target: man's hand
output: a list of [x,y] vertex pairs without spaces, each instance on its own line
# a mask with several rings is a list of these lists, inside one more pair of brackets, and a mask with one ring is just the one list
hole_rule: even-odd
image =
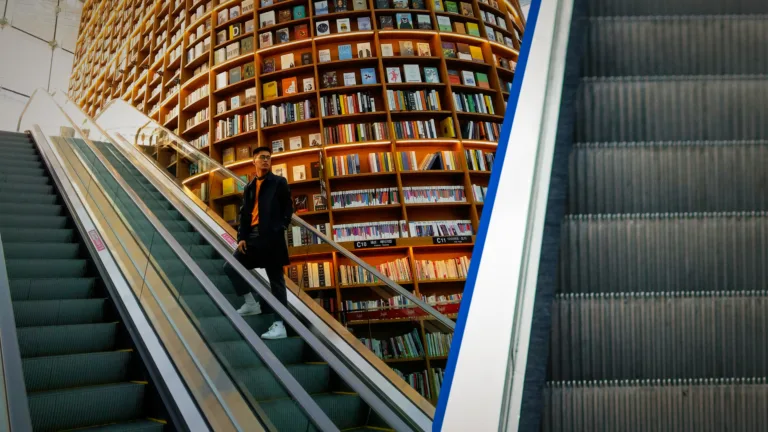
[[243,240],[238,243],[237,249],[239,252],[244,254],[246,251],[246,241]]

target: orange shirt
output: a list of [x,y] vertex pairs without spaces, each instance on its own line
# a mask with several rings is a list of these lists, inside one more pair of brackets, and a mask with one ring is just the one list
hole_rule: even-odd
[[252,215],[252,221],[251,226],[254,226],[258,225],[259,219],[258,199],[259,195],[260,187],[263,181],[264,180],[258,180],[257,178],[256,182],[255,201],[253,210]]

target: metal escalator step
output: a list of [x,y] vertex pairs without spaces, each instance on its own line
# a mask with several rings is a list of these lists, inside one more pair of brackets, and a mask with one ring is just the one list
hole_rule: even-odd
[[75,259],[81,256],[81,252],[80,245],[76,243],[30,243],[4,242],[5,259]]
[[0,149],[0,159],[8,163],[16,162],[17,161],[23,163],[40,163],[40,158],[38,154],[34,152],[30,152],[24,151],[19,152],[14,149]]
[[0,154],[7,155],[9,156],[8,159],[12,159],[16,157],[26,157],[31,156],[40,157],[35,147],[22,145],[16,145],[12,143],[8,145],[0,146]]
[[24,174],[10,174],[0,173],[0,183],[7,183],[29,185],[48,185],[50,181],[49,177]]
[[128,379],[131,361],[134,353],[130,351],[114,351],[110,352],[103,352],[56,356],[23,359],[23,366],[26,388],[28,392],[34,392],[87,386],[100,385],[122,382]]
[[652,431],[697,432],[720,432],[724,431],[757,432],[764,431],[768,420],[768,411],[763,408],[768,395],[768,382],[767,378],[739,379],[660,380],[646,381],[638,380],[586,382],[549,383],[544,390],[542,432],[591,432],[600,431],[643,432]]
[[17,332],[20,350],[22,358],[84,353],[93,352],[113,351],[115,347],[118,323],[100,323],[92,324],[17,328]]
[[156,421],[146,420],[139,420],[137,421],[127,422],[82,429],[79,431],[86,432],[160,432],[164,431],[166,427],[165,424]]
[[660,0],[588,0],[586,4],[589,15],[596,16],[627,15],[694,15],[749,14],[763,14],[768,13],[768,4],[761,0],[733,0],[729,1],[713,0],[676,0],[672,1]]
[[50,205],[55,204],[59,201],[57,195],[51,194],[38,194],[22,193],[0,192],[0,203],[5,204],[27,204]]
[[14,301],[12,304],[17,327],[48,326],[98,323],[105,319],[105,299],[90,299],[40,300]]
[[[265,367],[257,367],[255,368],[239,369],[234,372],[235,380],[247,388],[249,393],[257,401],[290,397],[273,373]],[[330,369],[328,365],[290,364],[285,367],[308,394],[322,393],[330,391]]]
[[17,278],[10,281],[11,301],[71,299],[86,299],[96,295],[96,278],[55,278],[53,279]]
[[62,215],[63,205],[47,204],[37,204],[29,203],[27,204],[15,204],[12,206],[0,206],[0,215],[21,215],[44,216],[58,216]]
[[607,17],[590,19],[587,29],[587,44],[590,48],[584,54],[582,75],[591,77],[614,76],[686,75],[724,75],[761,74],[768,70],[768,40],[762,36],[768,32],[768,18],[760,15],[704,16],[683,15],[679,16]]
[[69,222],[67,216],[44,216],[28,215],[20,216],[16,215],[0,214],[0,226],[8,228],[31,228],[35,227],[56,228],[65,228]]
[[0,175],[6,174],[15,175],[40,176],[46,176],[46,171],[41,167],[19,166],[15,164],[11,165],[6,165],[0,164]]
[[[203,294],[199,294],[195,295],[181,295],[180,298],[181,302],[190,310],[191,314],[198,318],[216,317],[222,315],[223,313],[210,296]],[[239,308],[243,301],[235,294],[224,295],[233,307]]]
[[749,291],[728,293],[687,292],[683,293],[646,293],[583,295],[561,295],[556,297],[552,314],[553,325],[550,353],[552,381],[582,381],[640,379],[677,379],[747,377],[768,376],[768,301],[768,292]]
[[[357,395],[330,394],[317,394],[312,396],[315,401],[337,427],[342,430],[358,427],[365,424],[367,415],[369,410]],[[296,402],[291,399],[279,399],[260,402],[260,406],[264,409],[271,423],[275,426],[276,430],[313,430],[307,416],[301,409]]]
[[663,141],[708,140],[739,140],[762,139],[768,135],[768,122],[763,121],[768,115],[768,76],[680,76],[676,77],[654,77],[584,78],[577,97],[575,123],[575,141],[582,142]]
[[768,285],[768,239],[768,212],[734,212],[729,213],[652,214],[624,215],[569,216],[564,221],[561,243],[560,291],[564,293],[660,292],[685,291],[721,291],[764,290]]
[[143,417],[144,396],[146,385],[135,383],[121,383],[98,386],[35,393],[28,395],[30,415],[33,421],[33,427],[35,431],[50,431],[79,428],[135,420]]
[[0,194],[25,195],[50,195],[54,192],[54,188],[51,184],[46,185],[40,184],[26,184],[4,183],[0,182]]
[[[244,338],[236,329],[229,319],[223,316],[217,317],[203,317],[198,320],[200,330],[205,336],[209,343],[232,342],[240,341]],[[267,331],[274,320],[274,316],[270,314],[261,314],[242,317],[250,327],[259,335]],[[289,343],[284,345],[280,344],[275,345],[282,350],[285,346],[293,346]],[[303,345],[303,340],[299,339]]]
[[[247,344],[243,341],[241,336],[236,339],[228,341],[213,343],[213,349],[229,362],[230,366],[238,369],[245,368],[262,366],[263,364],[260,359]],[[306,347],[305,343],[302,339],[295,337],[288,337],[288,338],[277,340],[264,340],[265,343],[280,361],[284,364],[299,364],[304,362],[304,356]],[[258,335],[262,334],[259,331],[254,329]],[[270,318],[267,327],[272,323]],[[246,321],[254,316],[246,317]]]
[[37,228],[6,227],[0,224],[0,233],[4,243],[19,242],[71,242],[75,240],[74,230],[70,229],[54,229],[41,227]]
[[8,276],[10,279],[21,278],[77,278],[87,276],[88,270],[88,260],[84,259],[8,259],[7,264]]
[[32,170],[36,170],[43,169],[44,171],[44,166],[42,160],[32,161],[6,160],[0,160],[0,169],[11,168],[15,168]]
[[768,210],[768,194],[764,193],[768,180],[768,141],[689,141],[683,142],[586,143],[576,144],[571,152],[568,201],[570,214],[578,214],[660,212],[687,212]]

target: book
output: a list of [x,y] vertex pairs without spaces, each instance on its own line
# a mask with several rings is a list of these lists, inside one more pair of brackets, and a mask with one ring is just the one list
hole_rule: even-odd
[[242,79],[247,79],[254,78],[255,76],[255,70],[254,63],[250,62],[243,65]]
[[364,10],[368,9],[368,7],[367,0],[353,0],[353,10]]
[[401,72],[399,67],[388,67],[386,68],[387,78],[387,82],[390,83],[401,83],[402,79]]
[[288,22],[292,20],[292,10],[290,9],[284,9],[279,11],[277,18],[278,18],[278,23],[283,23]]
[[474,75],[476,75],[476,79],[478,87],[484,88],[486,89],[490,89],[490,86],[487,74],[478,72]]
[[253,43],[253,36],[250,36],[246,37],[240,41],[240,53],[243,54],[247,54],[253,52],[254,48]]
[[273,58],[264,59],[262,71],[263,74],[270,73],[275,71],[275,59]]
[[302,65],[308,65],[312,64],[312,52],[306,52],[302,53]]
[[319,59],[319,63],[330,62],[331,58],[330,49],[323,49],[318,51]]
[[409,13],[396,13],[397,29],[412,29],[414,28],[413,24],[412,15]]
[[456,58],[456,47],[454,43],[448,42],[442,42],[443,57],[448,58]]
[[296,165],[292,167],[293,169],[293,181],[302,181],[307,179],[306,176],[306,167],[303,165]]
[[462,22],[458,22],[458,21],[454,23],[454,31],[457,33],[462,34],[466,34],[466,30],[464,25]]
[[300,150],[302,147],[302,137],[300,136],[297,136],[289,138],[289,146],[290,150]]
[[290,30],[287,28],[283,28],[278,30],[277,30],[275,35],[276,39],[276,43],[280,44],[290,42]]
[[482,50],[479,46],[470,46],[470,51],[472,59],[472,60],[480,62],[485,62]]
[[466,2],[460,2],[460,7],[461,13],[463,16],[474,17],[474,12],[471,4]]
[[230,148],[226,148],[222,153],[222,163],[225,164],[229,164],[235,161],[235,149],[231,147]]
[[273,153],[277,153],[284,152],[285,150],[284,143],[283,139],[272,140],[272,151]]
[[325,20],[326,21],[320,21],[315,23],[316,31],[316,36],[329,35],[330,33],[330,28],[329,21]]
[[299,25],[294,28],[294,33],[297,41],[298,40],[303,40],[309,38],[309,33],[307,24],[303,24]]
[[441,31],[446,32],[450,32],[452,31],[451,22],[450,18],[445,16],[439,15],[441,16],[437,16],[438,28]]
[[441,82],[437,68],[433,67],[425,67],[424,70],[425,82],[430,83],[439,83]]
[[287,179],[287,165],[285,164],[279,164],[277,165],[273,165],[272,168],[272,173],[279,176],[283,177]]
[[260,44],[260,48],[264,48],[269,47],[273,45],[273,36],[271,32],[260,33],[259,38]]
[[339,45],[338,48],[338,59],[341,60],[346,60],[351,59],[353,58],[351,45],[347,44],[343,45]]
[[367,58],[372,56],[371,46],[369,42],[364,42],[366,43],[358,43],[357,46],[358,58]]
[[234,84],[240,81],[241,79],[241,71],[240,67],[236,67],[234,68],[229,70],[229,82],[230,84]]
[[432,26],[431,19],[429,15],[421,14],[417,14],[416,17],[417,23],[417,27],[418,29],[427,30],[431,30]]
[[263,84],[263,99],[268,100],[273,99],[277,97],[277,81],[271,81]]
[[394,25],[393,18],[392,16],[381,16],[380,19],[380,28],[384,30],[394,29]]
[[351,32],[351,27],[349,18],[345,18],[341,19],[337,19],[336,21],[337,33],[340,33]]
[[256,102],[256,89],[254,88],[247,88],[245,91],[245,104],[255,104]]
[[344,85],[347,86],[352,86],[357,85],[356,78],[356,76],[354,72],[346,72],[343,74],[344,80]]
[[475,76],[474,76],[473,72],[469,71],[462,71],[462,80],[464,85],[472,86],[476,86]]
[[390,4],[389,0],[376,0],[375,3],[375,8],[378,9],[388,9],[390,8]]
[[275,20],[275,12],[274,10],[259,14],[259,18],[260,28],[263,28],[275,25],[276,21]]
[[294,59],[294,55],[293,53],[289,53],[287,54],[283,54],[281,57],[281,70],[283,70],[291,68],[295,66]]
[[303,92],[307,92],[315,90],[314,85],[314,78],[310,77],[308,78],[304,78],[303,81]]
[[298,93],[297,78],[295,77],[291,77],[289,78],[284,78],[282,81],[282,85],[283,95],[294,94]]
[[358,17],[357,20],[358,27],[358,31],[367,31],[372,30],[371,22],[370,17]]
[[240,96],[235,96],[231,98],[230,103],[232,109],[236,109],[240,107]]
[[413,56],[414,54],[414,50],[412,41],[399,41],[399,47],[400,51],[399,54],[401,56]]
[[361,70],[361,76],[362,84],[366,85],[367,84],[375,84],[377,83],[376,76],[376,72],[374,68],[364,68],[362,69]]
[[467,32],[468,34],[473,36],[480,37],[480,35],[479,28],[477,23],[469,22],[466,24]]
[[302,19],[307,17],[305,8],[303,5],[293,6],[293,19],[296,20]]
[[337,80],[336,73],[335,71],[332,71],[328,72],[324,72],[322,78],[322,88],[333,88],[337,86],[338,84]]
[[431,52],[430,45],[427,43],[418,43],[417,46],[418,52],[418,56],[424,56],[428,57],[431,56]]
[[314,3],[315,9],[315,15],[322,15],[327,14],[329,13],[328,6],[328,2],[324,0],[322,1],[318,1]]
[[254,12],[254,0],[244,0],[241,4],[242,9],[242,13],[243,15]]
[[308,138],[309,146],[312,147],[318,147],[322,146],[322,141],[321,134],[319,133],[312,133],[314,134],[309,134]]
[[422,82],[420,70],[419,65],[405,64],[407,65],[403,65],[404,72],[405,78],[405,82]]

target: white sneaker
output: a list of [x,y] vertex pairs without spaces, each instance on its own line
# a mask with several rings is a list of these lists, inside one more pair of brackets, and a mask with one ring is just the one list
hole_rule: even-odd
[[283,323],[284,322],[278,321],[272,324],[268,331],[261,336],[264,339],[273,340],[278,339],[282,339],[287,337],[287,333]]
[[236,311],[242,316],[257,315],[262,313],[260,303],[246,303],[239,309]]

